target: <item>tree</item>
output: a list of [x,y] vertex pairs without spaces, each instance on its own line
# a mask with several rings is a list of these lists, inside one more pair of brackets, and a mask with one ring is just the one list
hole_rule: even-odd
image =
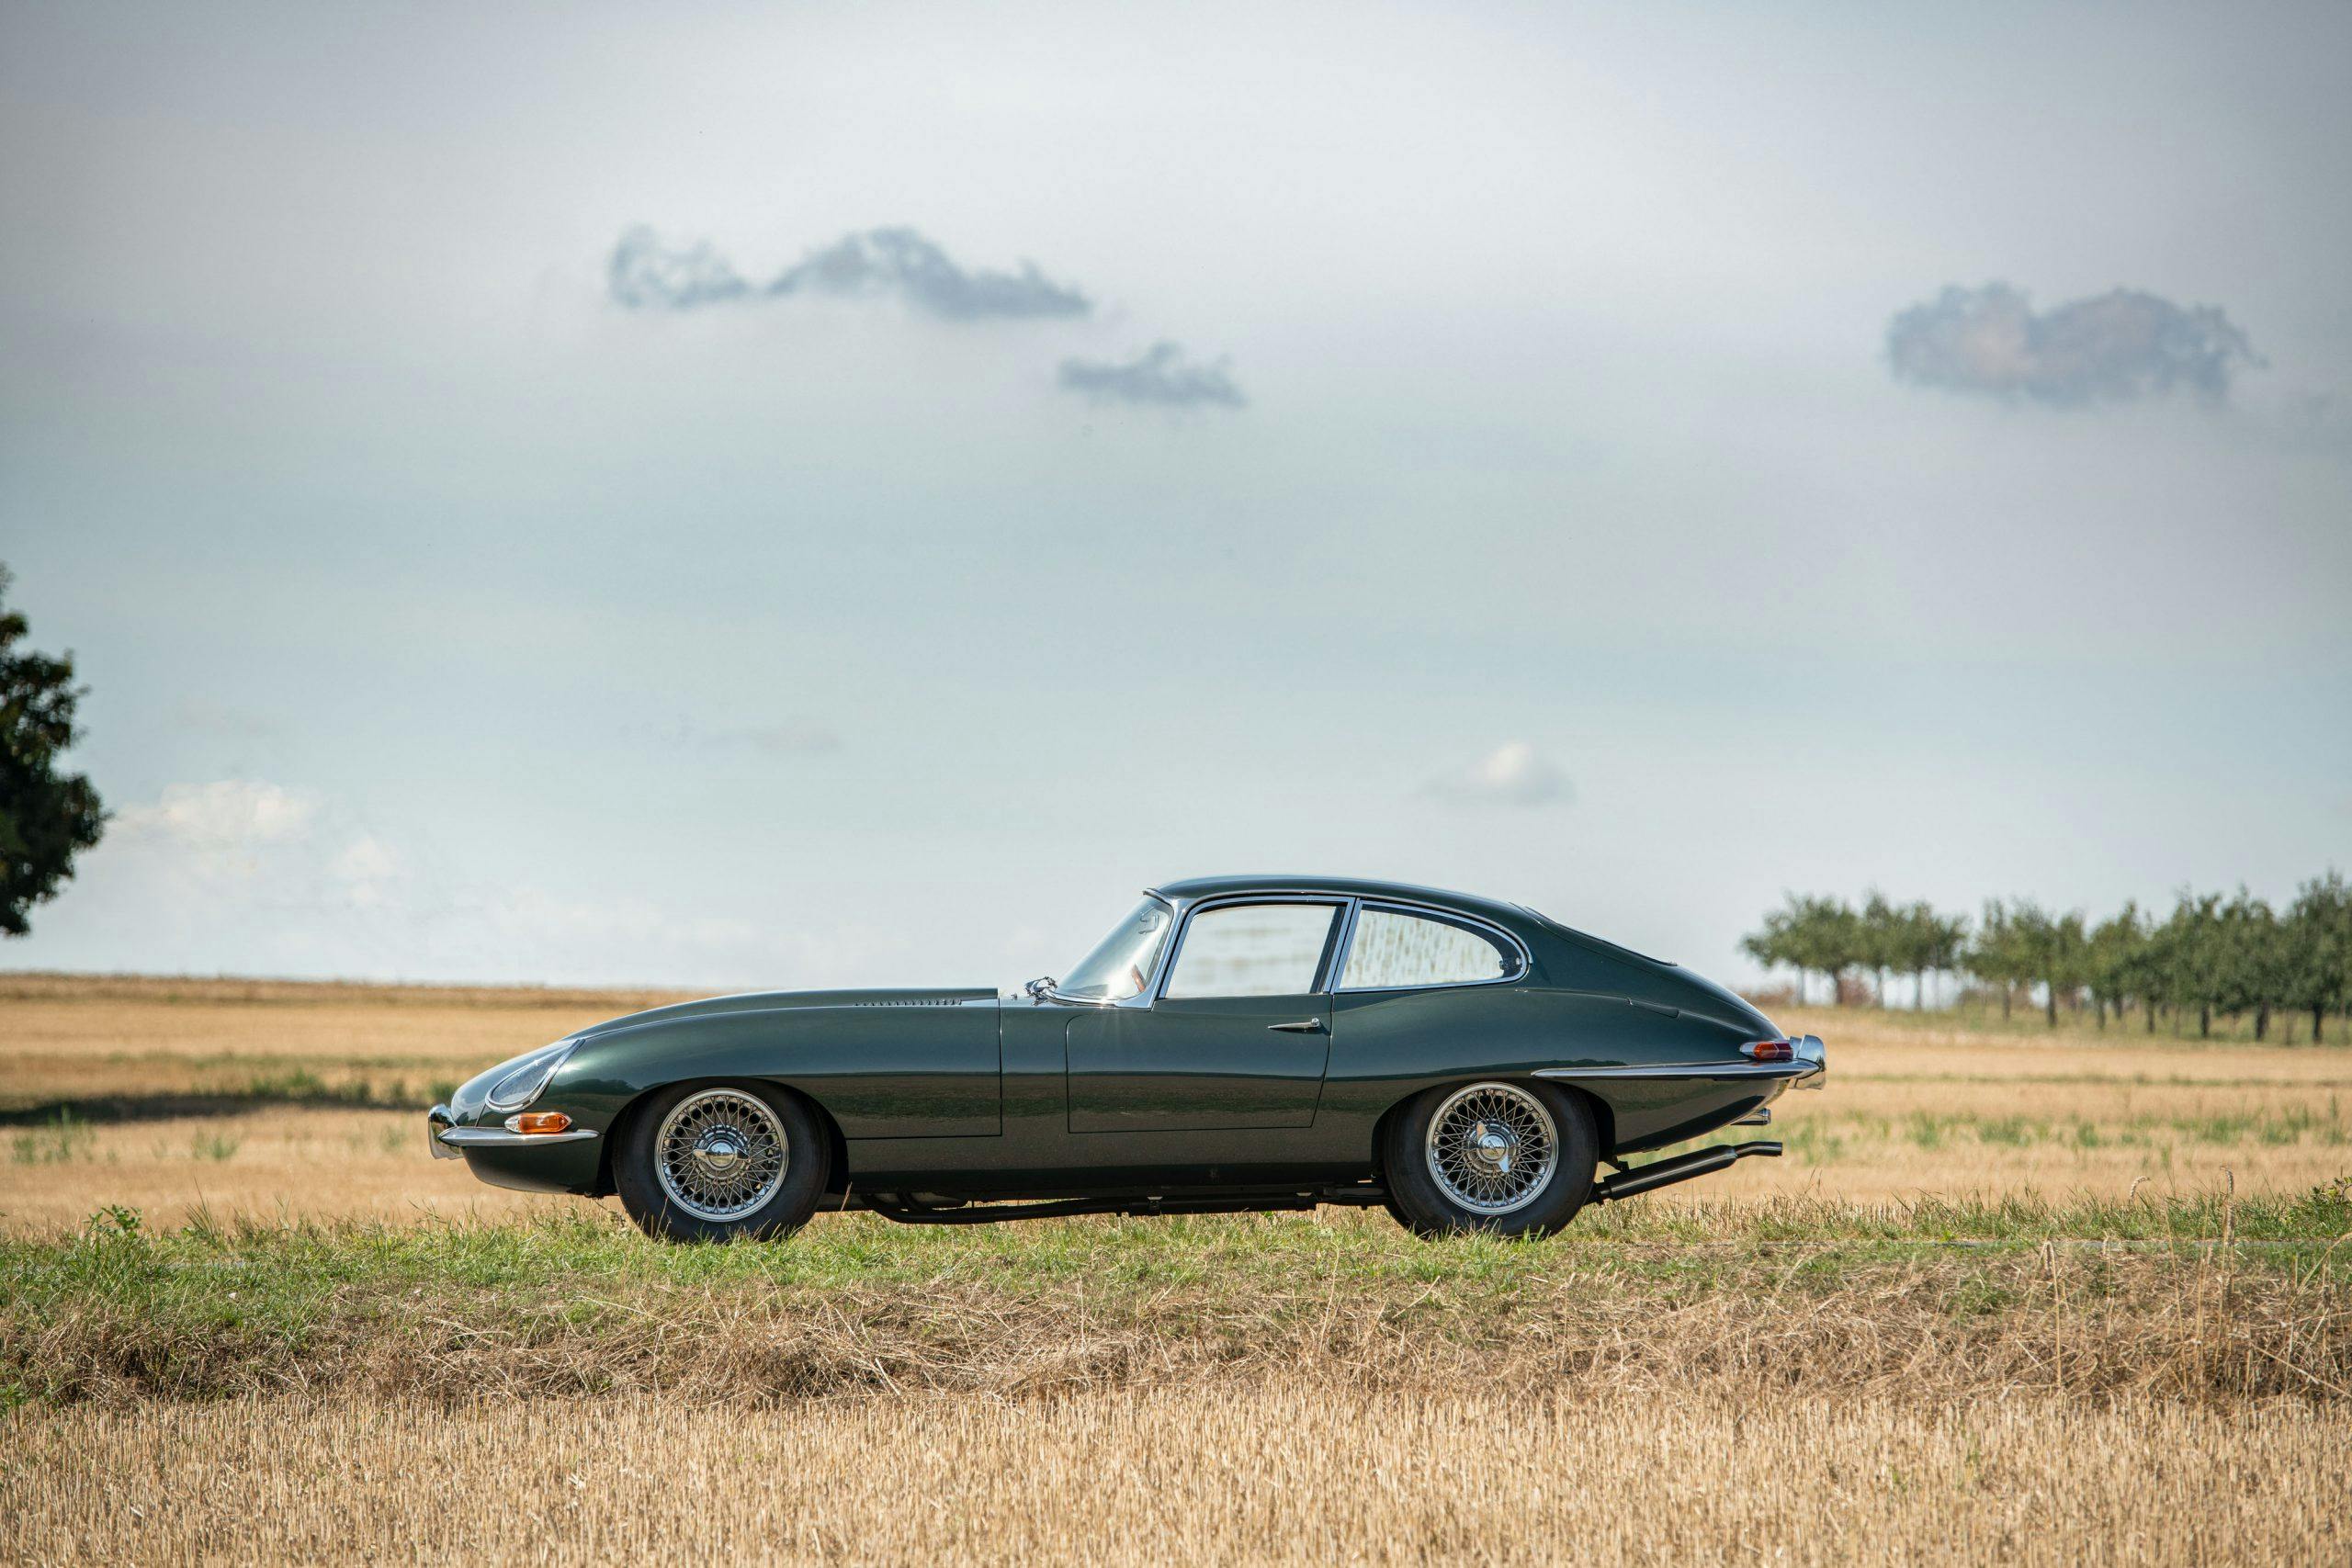
[[2212,1011],[2227,999],[2228,950],[2222,932],[2222,900],[2219,894],[2196,895],[2184,888],[2162,932],[2165,957],[2165,987],[2176,1009],[2194,1005],[2199,1010],[2200,1037],[2210,1037]]
[[1860,919],[1851,908],[1837,897],[1824,896],[1803,898],[1797,931],[1799,961],[1807,966],[1824,972],[1829,982],[1832,1006],[1843,1003],[1841,976],[1866,961]]
[[2100,1026],[2104,1028],[2108,1008],[2112,1007],[2119,1028],[2122,1025],[2126,1002],[2135,996],[2153,1017],[2153,1004],[2144,987],[2149,942],[2146,923],[2133,901],[2127,901],[2122,910],[2090,931],[2086,960],[2086,983],[2091,989]]
[[1793,894],[1784,895],[1784,908],[1766,912],[1760,929],[1742,936],[1739,944],[1742,951],[1769,970],[1786,963],[1797,968],[1799,1004],[1804,1001],[1804,972],[1796,963],[1792,949],[1792,934],[1796,916],[1797,899]]
[[19,647],[28,629],[26,618],[5,604],[12,577],[0,566],[0,935],[23,936],[29,931],[28,911],[71,876],[74,857],[98,841],[106,819],[100,799],[86,777],[60,771],[59,757],[79,738],[73,720],[83,689],[74,686],[72,656],[51,657]]
[[2235,897],[2222,908],[2220,986],[2217,1003],[2225,1012],[2237,1013],[2252,1009],[2256,1016],[2255,1040],[2266,1040],[2272,1010],[2287,989],[2289,961],[2279,924],[2270,907],[2241,886]]
[[2031,959],[2024,944],[2024,934],[2009,908],[1999,899],[1985,902],[1982,920],[1963,959],[1967,971],[1982,980],[2001,986],[2004,1021],[2010,1019],[2015,987],[2031,978]]
[[1970,921],[1964,915],[1943,916],[1937,913],[1929,903],[1918,902],[1910,907],[1909,920],[1913,932],[1912,955],[1920,971],[1914,1004],[1919,1006],[1924,996],[1924,980],[1927,974],[1957,969],[1966,950]]
[[1829,976],[1832,1004],[1838,1000],[1838,976],[1857,962],[1857,920],[1853,911],[1833,897],[1789,894],[1781,908],[1766,914],[1762,929],[1741,939],[1742,950],[1768,966],[1786,963],[1798,971],[1800,1002],[1805,999],[1805,980],[1810,971],[1820,970]]
[[2071,998],[2083,983],[2086,948],[2083,915],[2078,911],[2061,915],[2046,911],[2031,900],[2018,899],[2007,914],[2014,952],[2013,965],[2028,982],[2039,981],[2044,986],[2047,1022],[2055,1028],[2061,994]]
[[1876,1003],[1886,1006],[1888,970],[1908,967],[1901,914],[1878,889],[1870,890],[1857,921],[1857,959],[1876,973]]
[[2284,921],[2284,985],[2280,1004],[2311,1011],[2313,1043],[2324,1040],[2325,1013],[2352,1010],[2352,890],[2341,874],[2331,869],[2324,877],[2303,884]]

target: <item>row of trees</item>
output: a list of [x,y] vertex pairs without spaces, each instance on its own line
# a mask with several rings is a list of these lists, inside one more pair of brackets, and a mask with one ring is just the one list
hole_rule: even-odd
[[1929,976],[1956,973],[1998,991],[2006,1018],[2018,992],[2038,993],[2053,1027],[2061,1007],[2096,1009],[2100,1026],[2136,1010],[2152,1032],[2161,1010],[2197,1018],[2200,1035],[2209,1035],[2215,1015],[2253,1015],[2256,1039],[2267,1039],[2277,1013],[2309,1012],[2314,1039],[2323,1038],[2328,1014],[2352,1014],[2352,886],[2332,871],[2304,885],[2284,912],[2241,888],[2234,896],[2182,892],[2170,913],[2160,918],[2130,903],[2111,917],[2093,923],[2081,910],[2055,911],[2026,898],[1987,901],[1979,920],[1941,913],[1926,903],[1897,905],[1872,892],[1859,909],[1834,897],[1793,894],[1741,943],[1745,953],[1767,966],[1795,969],[1801,1000],[1814,974],[1826,976],[1834,999],[1847,999],[1859,975],[1876,974],[1878,998],[1886,999],[1891,974],[1912,977],[1914,1006],[1925,1006]]

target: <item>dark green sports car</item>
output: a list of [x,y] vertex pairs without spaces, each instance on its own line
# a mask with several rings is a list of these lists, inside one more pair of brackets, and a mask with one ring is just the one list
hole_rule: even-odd
[[1819,1039],[1786,1037],[1747,1002],[1692,973],[1566,928],[1521,906],[1402,885],[1312,875],[1189,879],[1151,890],[1065,978],[1034,980],[1016,997],[984,989],[824,991],[731,996],[656,1009],[607,1021],[482,1073],[430,1112],[430,1147],[499,1186],[619,1198],[649,1234],[675,1240],[782,1235],[821,1209],[865,1209],[907,1224],[967,1224],[1028,1216],[1308,1209],[1322,1203],[1380,1205],[1417,1233],[1548,1234],[1586,1205],[1664,1187],[1781,1147],[1758,1140],[1631,1165],[1627,1157],[1770,1116],[1767,1104],[1792,1084],[1817,1088],[1826,1066]]

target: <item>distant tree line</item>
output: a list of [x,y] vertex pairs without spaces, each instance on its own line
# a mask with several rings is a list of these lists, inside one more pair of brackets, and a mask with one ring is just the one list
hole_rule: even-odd
[[1856,998],[1860,976],[1875,976],[1877,999],[1887,1001],[1890,976],[1911,978],[1913,1006],[1925,1006],[1930,976],[1954,974],[1998,993],[2005,1019],[2019,992],[2040,993],[2049,1024],[2056,1025],[2060,1009],[2094,1009],[2100,1027],[2136,1013],[2150,1032],[2162,1014],[2196,1019],[2199,1036],[2210,1036],[2214,1017],[2252,1015],[2256,1039],[2266,1040],[2278,1014],[2309,1013],[2314,1040],[2324,1039],[2326,1017],[2352,1015],[2352,889],[2340,873],[2306,882],[2283,913],[2242,888],[2233,896],[2183,891],[2163,918],[2132,904],[2095,924],[2081,910],[2057,911],[2027,898],[1987,901],[1979,919],[1942,913],[1923,902],[1897,906],[1873,891],[1858,908],[1835,897],[1791,894],[1740,945],[1760,964],[1796,970],[1800,1001],[1808,999],[1810,976],[1824,976],[1833,1001]]

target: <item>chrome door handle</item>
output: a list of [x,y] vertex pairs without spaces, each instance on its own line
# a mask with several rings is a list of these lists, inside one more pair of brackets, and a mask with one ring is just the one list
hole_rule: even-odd
[[1325,1026],[1320,1019],[1308,1019],[1302,1021],[1281,1023],[1267,1026],[1270,1032],[1306,1033],[1322,1032]]

